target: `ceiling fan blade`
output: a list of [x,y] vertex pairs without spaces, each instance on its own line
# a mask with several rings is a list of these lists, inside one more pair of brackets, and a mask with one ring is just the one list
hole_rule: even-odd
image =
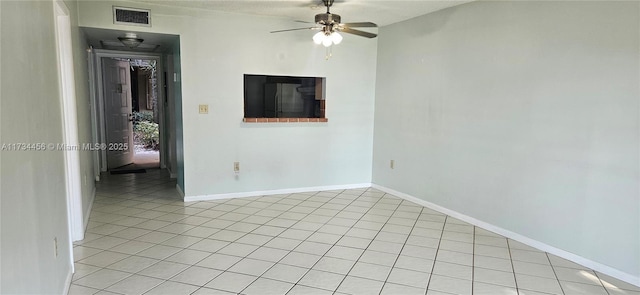
[[348,28],[350,27],[345,27],[339,30],[342,32],[352,34],[368,38],[374,38],[378,36],[375,34],[359,30]]
[[315,27],[308,27],[306,28],[302,28],[290,29],[282,30],[272,31],[269,33],[275,33],[284,32],[300,30],[316,30],[321,28]]
[[299,20],[294,20],[294,22],[300,23],[315,24],[314,22],[305,21]]
[[355,22],[353,23],[344,23],[342,24],[343,26],[355,28],[356,27],[377,27],[377,24],[370,22]]

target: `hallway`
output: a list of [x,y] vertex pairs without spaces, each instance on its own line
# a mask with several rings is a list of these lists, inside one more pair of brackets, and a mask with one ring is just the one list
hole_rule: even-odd
[[70,294],[360,294],[611,294],[638,294],[639,289],[584,267],[388,194],[372,189],[344,190],[183,203],[166,171],[150,169],[147,173],[115,175],[105,175],[98,188],[85,240],[75,244],[74,257],[76,269]]

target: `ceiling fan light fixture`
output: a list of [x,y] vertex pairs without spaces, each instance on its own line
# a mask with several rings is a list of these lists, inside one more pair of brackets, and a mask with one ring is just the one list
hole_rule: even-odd
[[124,37],[118,37],[118,40],[126,46],[130,48],[135,48],[139,46],[144,40],[145,39],[138,38],[136,34],[134,33],[126,33]]
[[333,43],[333,44],[337,45],[341,43],[343,39],[343,38],[338,32],[334,32],[329,36]]
[[271,31],[271,33],[276,33],[303,30],[321,30],[314,34],[312,38],[313,42],[318,45],[322,44],[323,46],[328,48],[334,45],[338,45],[343,41],[343,37],[339,32],[355,35],[367,38],[373,38],[377,37],[377,34],[359,30],[353,28],[374,28],[378,26],[375,23],[367,22],[341,23],[341,16],[330,12],[330,8],[333,4],[335,0],[321,0],[327,9],[326,13],[315,14],[315,22],[316,26],[312,27],[288,29],[275,31]]
[[325,47],[330,47],[333,43],[333,42],[329,36],[325,36],[324,40],[322,41],[322,45]]
[[325,33],[323,32],[318,32],[313,36],[313,40],[315,44],[319,45],[323,43],[323,41],[325,38]]
[[330,46],[339,44],[342,42],[343,38],[338,32],[322,31],[317,33],[313,36],[313,40],[315,44],[319,45],[321,44],[326,47],[330,47]]

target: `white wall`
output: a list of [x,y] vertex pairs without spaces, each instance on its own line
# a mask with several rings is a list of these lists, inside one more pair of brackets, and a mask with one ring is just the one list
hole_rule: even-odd
[[[371,182],[376,41],[353,36],[345,36],[345,41],[334,49],[334,57],[326,62],[324,48],[316,46],[311,40],[312,33],[308,31],[274,34],[268,34],[272,30],[295,27],[297,23],[272,18],[229,14],[151,6],[133,6],[152,9],[152,29],[112,25],[111,6],[116,5],[131,7],[133,3],[99,2],[80,2],[80,25],[84,26],[124,30],[128,29],[180,35],[181,76],[184,143],[184,188],[187,196],[318,186],[366,183]],[[260,74],[318,76],[327,77],[327,109],[328,123],[246,124],[241,122],[243,115],[243,74]],[[209,104],[209,115],[198,115],[198,104]],[[233,171],[234,161],[240,161],[241,173],[237,178]]]
[[[0,244],[1,268],[1,294],[62,294],[71,269],[71,255],[67,220],[64,172],[64,157],[62,151],[1,151],[1,169],[1,240]],[[53,7],[53,1],[0,1],[1,21],[1,88],[1,126],[0,143],[63,143],[60,96],[59,90]],[[54,254],[54,238],[58,238],[58,258]]]
[[[375,115],[373,182],[420,198],[619,270],[637,278],[640,274],[639,121],[639,33],[639,2],[539,2],[482,1],[448,9],[382,28],[379,39]],[[395,169],[388,168],[390,159],[395,159]]]

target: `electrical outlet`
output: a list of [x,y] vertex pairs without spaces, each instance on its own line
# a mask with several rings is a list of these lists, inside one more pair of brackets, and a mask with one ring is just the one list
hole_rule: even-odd
[[234,171],[235,173],[239,173],[240,171],[240,167],[239,162],[234,162]]
[[199,113],[202,114],[208,114],[208,105],[204,104],[200,104],[202,105],[199,105]]
[[393,169],[394,169],[394,160],[390,160],[390,168]]
[[54,257],[57,258],[58,256],[58,246],[57,237],[54,237],[54,242],[53,240],[54,244]]

